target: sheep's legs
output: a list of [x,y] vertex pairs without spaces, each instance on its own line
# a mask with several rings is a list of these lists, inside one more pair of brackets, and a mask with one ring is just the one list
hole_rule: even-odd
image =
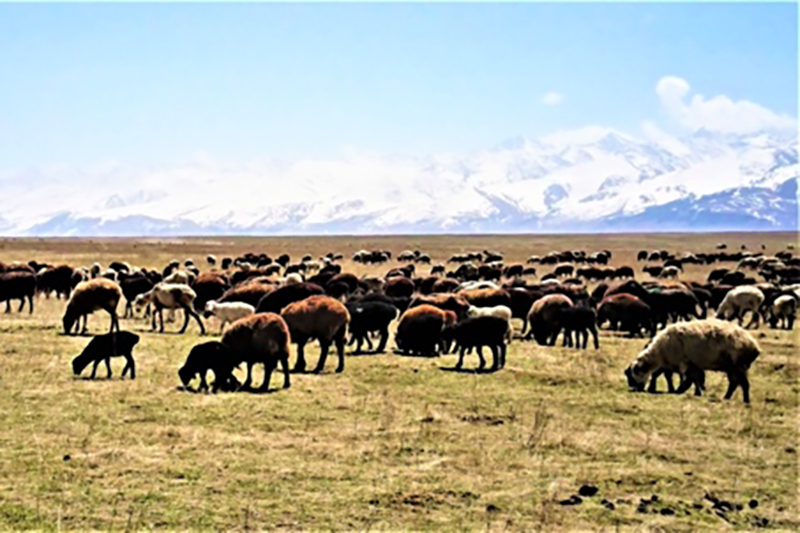
[[132,354],[125,354],[126,361],[126,365],[122,373],[123,379],[125,376],[127,371],[130,370],[130,375],[131,379],[135,379],[135,363]]
[[322,372],[324,368],[325,364],[327,358],[330,345],[330,341],[325,341],[319,338],[320,346],[320,355],[318,363],[313,372],[317,374]]
[[491,348],[493,359],[493,363],[490,370],[494,371],[498,370],[501,366],[501,361],[502,357],[501,352],[502,348],[496,345],[492,345]]
[[465,356],[466,349],[465,347],[461,347],[459,353],[459,359],[457,363],[455,368],[457,369],[461,369],[463,365],[464,356]]
[[278,357],[281,363],[281,366],[283,370],[284,376],[284,383],[283,388],[290,388],[290,376],[289,361],[289,357],[288,353],[284,353]]
[[90,379],[94,380],[96,376],[96,372],[100,362],[99,358],[98,360],[95,360],[93,366],[92,371],[90,375]]
[[294,367],[292,371],[296,373],[300,373],[305,372],[306,368],[306,364],[304,354],[304,346],[307,340],[303,339],[296,339],[297,349],[297,360]]
[[338,358],[338,364],[336,369],[336,373],[340,373],[344,371],[344,367],[345,363],[344,360],[345,342],[346,330],[346,326],[343,325],[337,333],[334,339],[335,346],[336,346]]
[[[588,331],[590,331],[593,337],[594,345],[595,350],[599,349],[599,343],[598,334],[596,328],[592,328]],[[586,348],[586,344],[584,344],[584,348]],[[587,337],[588,339],[588,334]]]
[[112,373],[110,363],[110,357],[106,357],[104,360],[107,368],[107,379],[109,379],[112,377]]
[[246,390],[250,389],[252,382],[252,373],[253,363],[251,362],[247,362],[247,376],[242,388]]
[[266,362],[264,365],[265,374],[264,372],[264,379],[261,386],[258,390],[261,392],[268,392],[272,373],[275,369],[275,365],[268,365]]
[[188,325],[189,319],[190,316],[194,318],[197,322],[199,326],[201,335],[205,335],[205,328],[198,314],[188,306],[183,306],[185,317],[184,324],[180,332],[182,334],[184,333]]
[[735,372],[730,372],[727,374],[729,381],[729,387],[724,397],[726,400],[731,398],[735,391],[737,386],[741,386],[743,394],[744,403],[750,403],[749,392],[749,382],[745,373],[740,371]]
[[479,358],[479,365],[478,370],[484,370],[486,363],[485,359],[482,353],[482,346],[478,346],[476,349],[477,354]]
[[388,328],[385,328],[380,331],[381,336],[379,345],[377,349],[376,353],[382,353],[385,351],[386,345],[388,341],[389,335]]
[[31,295],[28,297],[29,305],[29,314],[32,314],[34,310],[33,295]]
[[25,297],[21,297],[23,298],[20,298],[20,305],[18,309],[19,314],[20,313],[23,311],[25,303]]
[[84,335],[87,333],[88,325],[88,314],[84,314],[86,315],[83,315],[83,326],[80,332],[80,335]]
[[6,306],[5,313],[7,313],[7,314],[11,312],[10,302],[10,298],[9,300],[6,300]]

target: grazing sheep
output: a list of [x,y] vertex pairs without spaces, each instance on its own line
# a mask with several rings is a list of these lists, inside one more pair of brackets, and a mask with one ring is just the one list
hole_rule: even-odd
[[225,323],[231,323],[237,320],[251,315],[255,313],[255,307],[247,303],[241,302],[226,302],[220,303],[212,300],[207,302],[204,310],[206,319],[215,316],[220,322],[220,335],[224,332]]
[[56,267],[47,267],[37,274],[37,290],[49,297],[50,292],[55,292],[56,298],[63,296],[65,300],[69,299],[73,287],[72,281],[75,269],[67,265],[61,265]]
[[380,301],[368,301],[362,300],[349,302],[345,304],[351,319],[349,327],[351,335],[350,344],[357,343],[355,353],[361,353],[362,343],[365,339],[371,352],[372,343],[369,337],[370,332],[379,332],[380,340],[376,353],[382,353],[385,349],[389,336],[389,325],[398,315],[398,308],[389,303]]
[[760,353],[759,345],[748,332],[736,325],[716,319],[708,319],[681,323],[671,325],[658,334],[633,363],[626,369],[625,373],[629,386],[635,390],[642,391],[649,375],[660,370],[677,371],[686,377],[676,392],[680,393],[685,392],[693,381],[696,386],[696,394],[700,394],[704,386],[703,372],[707,370],[721,371],[727,374],[729,385],[724,399],[730,399],[737,387],[741,387],[745,404],[750,402],[747,372],[750,366]]
[[195,276],[191,273],[187,271],[175,270],[170,274],[164,277],[162,281],[168,284],[172,284],[191,285],[194,281]]
[[505,305],[501,305],[490,307],[477,307],[471,304],[467,311],[466,316],[470,318],[481,316],[492,316],[506,320],[508,324],[508,327],[506,333],[506,343],[510,343],[512,341],[513,331],[513,326],[511,321],[512,317],[512,312],[511,308]]
[[574,345],[577,350],[579,348],[586,349],[590,332],[593,338],[595,349],[599,349],[599,344],[596,326],[597,316],[594,310],[590,308],[581,306],[576,306],[568,307],[564,306],[559,309],[555,316],[555,329],[551,341],[551,345],[554,345],[559,333],[563,330],[563,346],[573,347],[573,332],[574,334]]
[[33,303],[37,284],[36,275],[28,271],[10,271],[0,275],[0,302],[6,301],[6,313],[10,313],[11,309],[10,303],[12,299],[21,301],[18,312],[22,312],[27,299],[29,306],[29,313],[33,313],[34,307]]
[[125,298],[126,303],[123,318],[128,318],[133,316],[133,303],[138,296],[149,291],[153,288],[154,284],[148,277],[140,274],[134,274],[132,275],[126,275],[121,279],[120,284],[121,290]]
[[441,333],[449,320],[445,311],[429,304],[421,304],[405,311],[400,318],[395,337],[395,342],[400,352],[413,355],[430,356],[438,355],[438,349],[442,344]]
[[656,332],[655,323],[652,318],[652,312],[651,307],[635,296],[626,293],[622,293],[609,296],[603,299],[598,308],[597,322],[600,327],[608,320],[611,330],[622,331],[627,331],[631,337],[640,335],[643,329],[654,336]]
[[[81,334],[85,334],[87,329],[88,315],[99,309],[105,310],[111,317],[111,325],[108,332],[119,331],[119,323],[116,309],[122,296],[122,292],[118,284],[104,278],[97,278],[79,283],[72,294],[65,311],[62,321],[65,334],[70,334],[73,328],[79,329]],[[80,329],[80,321],[83,317],[83,328]]]
[[280,313],[288,326],[291,334],[291,341],[297,345],[297,360],[293,372],[305,372],[306,366],[304,354],[304,345],[311,339],[317,339],[320,344],[320,357],[318,363],[313,372],[318,374],[323,370],[331,342],[335,342],[339,359],[336,372],[340,374],[344,369],[344,355],[345,339],[350,316],[346,307],[339,300],[323,295],[315,295],[300,301],[289,304]]
[[680,269],[674,265],[665,266],[658,275],[659,278],[666,279],[677,279],[680,273]]
[[[558,325],[557,316],[562,308],[572,307],[573,303],[571,299],[564,295],[560,294],[550,294],[534,302],[526,318],[526,323],[522,333],[527,341],[532,337],[541,345],[551,345],[550,340],[554,332],[558,332]],[[527,335],[524,334],[529,324],[530,328]]]
[[215,255],[211,254],[210,254],[206,256],[206,261],[209,266],[215,266],[217,262],[217,259]]
[[220,303],[229,302],[242,302],[250,304],[258,309],[258,305],[263,299],[277,290],[274,284],[263,282],[259,282],[254,280],[242,285],[232,287],[223,293],[216,301]]
[[272,372],[280,361],[284,374],[284,388],[290,388],[290,379],[288,363],[290,338],[289,328],[281,316],[273,313],[258,313],[236,321],[227,330],[223,336],[222,343],[227,348],[230,355],[229,368],[233,369],[243,362],[247,364],[247,377],[241,388],[249,389],[252,382],[252,368],[254,364],[260,363],[264,365],[265,373],[264,381],[258,390],[264,392],[268,391]]
[[257,302],[256,309],[258,313],[267,312],[279,313],[288,305],[295,302],[300,301],[311,296],[322,295],[325,293],[324,289],[320,286],[313,283],[304,282],[297,284],[283,286],[265,295]]
[[89,363],[94,363],[90,379],[95,379],[97,369],[100,362],[104,361],[107,368],[107,379],[112,377],[110,362],[111,357],[121,356],[126,358],[126,364],[122,372],[122,379],[129,370],[131,379],[135,379],[135,362],[132,355],[132,350],[139,341],[140,337],[132,332],[124,331],[117,331],[93,337],[81,353],[72,362],[73,374],[78,377]]
[[780,327],[782,329],[792,330],[798,305],[798,297],[793,294],[785,294],[776,298],[768,309],[768,317],[764,317],[769,323],[772,328]]
[[731,289],[725,296],[718,308],[716,314],[717,318],[728,320],[738,319],[739,325],[743,324],[744,316],[748,311],[752,313],[750,321],[746,327],[747,330],[754,324],[757,329],[760,321],[759,309],[765,298],[763,293],[758,288],[746,285],[742,285]]
[[209,389],[206,377],[209,370],[213,371],[215,380],[212,385],[212,392],[216,393],[219,389],[225,392],[231,392],[237,389],[240,384],[233,374],[233,370],[236,366],[232,365],[233,361],[228,349],[225,345],[217,341],[211,341],[193,347],[190,352],[184,364],[178,371],[179,376],[186,390],[194,391],[189,385],[196,375],[200,377],[200,385],[197,391],[205,391]]
[[461,296],[448,293],[434,293],[429,295],[419,295],[413,298],[409,304],[409,308],[427,304],[434,306],[442,310],[447,310],[455,312],[459,320],[466,315],[466,312],[470,305],[468,301]]
[[185,318],[184,323],[179,333],[183,334],[187,329],[190,317],[194,318],[200,329],[201,335],[205,335],[205,328],[198,314],[194,311],[193,306],[196,293],[187,285],[162,282],[155,285],[151,290],[136,297],[134,303],[137,313],[141,313],[145,306],[152,304],[155,310],[152,316],[152,330],[156,329],[156,315],[158,315],[160,324],[159,329],[160,334],[164,332],[163,309],[183,309]]
[[473,316],[453,325],[445,327],[441,333],[442,341],[447,342],[454,342],[459,351],[459,358],[456,368],[461,370],[466,350],[470,348],[477,348],[477,353],[480,361],[478,370],[484,370],[486,362],[482,354],[482,347],[487,346],[491,349],[493,356],[493,363],[490,370],[495,371],[505,366],[506,350],[506,340],[508,336],[509,322],[504,318],[493,316]]

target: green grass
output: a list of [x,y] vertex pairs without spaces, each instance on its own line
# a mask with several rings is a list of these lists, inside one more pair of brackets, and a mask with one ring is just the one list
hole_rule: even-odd
[[[392,355],[348,357],[344,374],[333,374],[333,360],[322,376],[296,375],[289,390],[266,394],[190,394],[179,390],[177,372],[192,345],[202,341],[191,324],[187,335],[152,334],[144,321],[123,321],[123,327],[143,335],[136,350],[137,380],[119,380],[123,360],[113,360],[114,378],[90,381],[71,377],[70,362],[88,340],[60,335],[59,325],[64,302],[39,299],[36,314],[0,316],[0,524],[2,529],[440,529],[544,530],[605,529],[754,529],[755,519],[768,518],[768,528],[800,529],[798,514],[798,335],[763,328],[755,333],[764,351],[751,370],[752,405],[744,406],[739,391],[731,402],[723,400],[724,376],[710,372],[706,397],[637,394],[628,392],[621,372],[645,343],[602,332],[600,351],[547,348],[516,341],[509,348],[507,368],[493,375],[444,371],[457,358],[419,359]],[[75,264],[134,253],[132,241],[108,242],[110,249],[94,254],[75,243],[79,260],[54,245],[58,259]],[[698,249],[725,236],[683,238],[658,236],[625,247]],[[161,263],[165,257],[203,257],[195,241],[138,258],[138,264]],[[484,241],[450,240],[447,248],[418,237],[423,249],[441,258],[458,249],[484,248]],[[29,242],[5,241],[1,259],[23,256],[53,261]],[[361,246],[363,242],[321,239],[300,245],[315,253]],[[565,247],[555,238],[532,250],[517,236],[492,248],[519,248],[520,255]],[[599,494],[574,507],[558,505],[586,482],[598,486]],[[746,506],[718,517],[705,493]],[[92,332],[104,331],[109,321],[99,313],[89,320]],[[646,513],[636,512],[640,498],[659,497]],[[591,248],[612,247],[616,242],[593,238]],[[599,504],[603,498],[615,503],[613,512]],[[783,236],[749,236],[754,239],[787,239]],[[752,511],[746,504],[755,497],[760,505]],[[676,511],[671,517],[659,513],[663,507]],[[314,346],[308,350],[312,363],[318,354]]]

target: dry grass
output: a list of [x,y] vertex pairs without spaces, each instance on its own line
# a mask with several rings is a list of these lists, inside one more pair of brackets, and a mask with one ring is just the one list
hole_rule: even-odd
[[[603,332],[600,350],[575,351],[516,342],[509,349],[507,369],[498,373],[481,375],[444,371],[456,358],[418,359],[391,355],[348,357],[345,374],[314,376],[295,376],[291,390],[265,395],[238,394],[196,395],[179,391],[176,371],[199,336],[191,325],[187,336],[150,334],[142,321],[125,321],[122,326],[144,334],[136,353],[139,373],[135,382],[118,380],[122,362],[114,361],[114,380],[75,380],[68,364],[87,339],[61,336],[58,327],[64,303],[39,299],[36,314],[0,316],[0,529],[79,529],[479,529],[506,530],[616,528],[685,530],[731,528],[754,529],[755,519],[768,518],[768,527],[798,529],[798,336],[762,328],[764,353],[751,370],[753,405],[743,406],[739,392],[733,401],[722,401],[724,377],[709,374],[707,397],[635,394],[627,392],[621,372],[644,343]],[[615,264],[633,264],[632,255],[640,249],[706,250],[719,240],[777,252],[794,235],[740,235],[407,237],[403,238],[199,239],[160,241],[7,240],[0,242],[0,260],[31,259],[78,264],[122,258],[147,267],[191,256],[199,263],[207,253],[226,255],[249,250],[298,254],[380,247],[396,251],[417,246],[441,260],[458,251],[486,248],[503,251],[511,261],[558,248],[612,249]],[[716,514],[702,497],[708,492],[738,504],[757,498],[759,508]],[[586,482],[599,486],[599,494],[574,507],[558,505]],[[660,500],[637,513],[638,500],[655,494]],[[107,318],[98,315],[89,322],[93,331],[107,328]],[[687,275],[701,278],[707,268],[692,268]],[[615,503],[614,511],[601,506],[602,498]],[[357,273],[386,269],[355,267]],[[674,510],[675,515],[661,515],[662,507]]]

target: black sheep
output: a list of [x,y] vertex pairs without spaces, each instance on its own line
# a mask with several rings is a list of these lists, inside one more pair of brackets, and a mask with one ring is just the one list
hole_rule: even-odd
[[200,385],[197,391],[205,391],[209,389],[206,377],[208,370],[213,371],[215,379],[212,385],[212,392],[216,393],[219,390],[230,392],[239,388],[240,384],[232,373],[234,367],[230,364],[233,360],[226,346],[217,340],[193,346],[183,366],[179,369],[178,373],[182,383],[187,390],[193,390],[189,384],[196,376],[200,376]]
[[455,368],[461,369],[466,350],[470,348],[476,348],[480,362],[478,370],[484,370],[486,362],[482,354],[482,347],[486,346],[491,349],[493,356],[493,364],[490,370],[497,370],[505,365],[506,349],[505,341],[508,327],[508,322],[504,319],[492,316],[479,316],[466,319],[452,326],[446,327],[441,334],[442,338],[445,342],[454,341],[455,345],[459,351],[459,360]]
[[599,349],[599,344],[596,326],[597,318],[595,311],[588,307],[574,306],[565,308],[559,310],[556,318],[557,326],[556,332],[552,338],[552,344],[554,345],[559,332],[563,331],[563,345],[573,347],[573,333],[575,334],[574,345],[575,348],[587,348],[589,333],[591,333],[593,337],[595,349]]
[[110,357],[123,356],[126,360],[126,365],[122,372],[123,379],[129,369],[131,379],[135,379],[135,364],[132,354],[132,350],[139,341],[139,335],[126,331],[120,331],[95,336],[72,362],[74,375],[78,376],[90,363],[94,363],[90,379],[95,379],[97,368],[101,361],[105,361],[108,373],[106,377],[111,378],[112,374],[110,363]]
[[357,342],[355,353],[360,353],[362,344],[365,339],[371,351],[372,343],[369,337],[369,332],[379,332],[381,337],[379,345],[375,353],[382,353],[385,349],[389,336],[388,326],[398,316],[398,308],[388,303],[380,301],[356,301],[345,304],[352,320],[349,325],[351,336],[350,344]]

